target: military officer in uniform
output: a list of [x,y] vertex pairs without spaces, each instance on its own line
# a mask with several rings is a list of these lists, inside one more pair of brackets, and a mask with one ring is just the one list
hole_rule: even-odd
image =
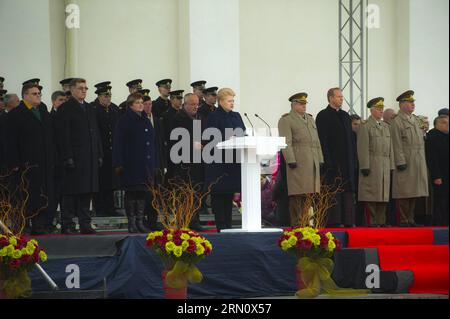
[[156,85],[160,94],[160,95],[153,103],[152,111],[154,116],[158,118],[161,118],[164,113],[169,109],[170,104],[170,100],[169,100],[172,81],[171,79],[164,79],[157,82]]
[[198,96],[199,100],[199,104],[200,106],[205,102],[204,97],[204,92],[205,86],[207,82],[203,80],[199,80],[201,81],[196,81],[190,84],[193,89],[193,93]]
[[212,87],[205,89],[203,92],[205,99],[204,103],[200,105],[198,112],[200,118],[204,123],[210,113],[215,111],[217,107],[216,108],[217,98],[217,93],[218,87]]
[[[140,79],[136,79],[126,83],[126,85],[129,89],[129,93],[132,94],[137,92],[142,89],[142,80]],[[126,109],[126,100],[119,105],[119,109],[121,114],[125,113]]]
[[365,203],[366,222],[368,226],[378,227],[386,225],[386,209],[389,201],[390,181],[391,170],[395,169],[393,149],[389,125],[382,121],[384,105],[384,98],[379,97],[373,99],[368,102],[367,106],[370,110],[371,115],[366,122],[361,125],[357,133],[357,148],[359,165],[358,194],[358,200]]
[[70,82],[71,82],[73,78],[67,78],[65,79],[64,79],[59,82],[62,88],[62,91],[65,92],[66,96],[70,96],[71,95],[70,88]]
[[167,111],[162,115],[162,119],[163,125],[165,131],[164,136],[166,148],[166,158],[168,158],[168,164],[166,178],[169,179],[173,178],[174,168],[173,164],[170,160],[170,145],[172,145],[170,140],[170,136],[173,126],[174,119],[177,113],[182,109],[183,103],[183,96],[184,90],[176,90],[170,92],[170,101],[171,105]]
[[98,97],[92,104],[96,112],[99,131],[102,144],[103,154],[103,163],[99,170],[99,192],[93,195],[93,204],[96,212],[96,216],[115,216],[114,201],[114,191],[119,188],[119,181],[117,176],[114,172],[112,165],[112,149],[115,130],[120,114],[118,106],[111,102],[111,91],[112,87],[108,84],[112,83],[108,81],[96,84],[97,89],[95,92]]
[[305,195],[320,192],[320,166],[323,162],[323,157],[319,138],[315,122],[312,116],[306,113],[307,93],[299,93],[290,97],[291,107],[290,113],[284,114],[278,122],[279,135],[285,137],[287,146],[282,152],[286,162],[287,181],[289,200],[289,209],[291,226],[298,226],[305,209],[304,205]]
[[414,210],[417,198],[422,197],[426,197],[429,195],[428,188],[428,180],[423,133],[420,120],[413,114],[415,107],[414,91],[409,90],[400,95],[397,99],[399,103],[400,110],[390,126],[393,143],[395,163],[396,169],[393,174],[393,198],[397,200],[397,208],[400,215],[400,226],[418,226],[415,222]]

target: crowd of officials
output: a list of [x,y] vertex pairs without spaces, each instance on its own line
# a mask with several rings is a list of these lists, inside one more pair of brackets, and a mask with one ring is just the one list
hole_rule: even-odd
[[[151,229],[158,229],[156,212],[152,206],[148,184],[166,184],[168,180],[192,181],[204,190],[211,186],[211,207],[218,230],[232,228],[233,199],[241,187],[240,166],[238,162],[227,163],[221,154],[221,160],[210,163],[193,161],[193,150],[202,150],[207,144],[220,142],[194,133],[195,123],[200,123],[201,132],[212,127],[221,132],[222,141],[227,137],[226,129],[246,129],[240,114],[233,110],[235,93],[229,88],[206,87],[206,80],[192,83],[192,93],[171,89],[172,80],[164,79],[155,83],[160,96],[153,101],[139,79],[128,82],[129,97],[118,106],[111,101],[111,81],[95,84],[97,98],[91,103],[86,102],[87,84],[81,77],[61,80],[62,89],[53,93],[51,111],[41,100],[42,87],[38,78],[23,82],[21,98],[4,90],[4,78],[0,78],[0,162],[3,187],[14,190],[22,175],[26,177],[29,197],[26,209],[30,221],[25,231],[36,235],[56,232],[54,222],[58,205],[61,210],[61,233],[66,234],[93,234],[90,205],[91,199],[97,216],[107,216],[114,212],[114,190],[124,190],[129,233],[147,232]],[[339,179],[339,190],[329,211],[327,225],[353,227],[362,216],[369,226],[385,226],[389,203],[395,202],[394,208],[398,213],[400,226],[417,226],[413,215],[417,199],[429,196],[429,184],[433,195],[433,224],[448,226],[448,108],[434,120],[434,129],[424,129],[424,121],[414,114],[414,92],[408,90],[397,98],[400,110],[396,115],[391,109],[384,112],[384,98],[376,98],[368,102],[371,116],[358,126],[359,118],[342,110],[343,96],[339,87],[328,90],[328,106],[318,114],[316,120],[306,112],[307,93],[298,93],[289,98],[292,110],[281,117],[278,127],[280,136],[286,136],[287,148],[281,151],[279,169],[273,192],[279,225],[296,225],[302,213],[306,194],[320,192],[322,182],[333,186]],[[182,136],[170,137],[175,128],[183,128],[189,132],[189,159],[180,163],[171,160],[170,151]],[[193,229],[202,231],[198,213],[189,226]],[[78,217],[79,231],[74,222],[74,217]],[[220,151],[212,146],[211,152]]]

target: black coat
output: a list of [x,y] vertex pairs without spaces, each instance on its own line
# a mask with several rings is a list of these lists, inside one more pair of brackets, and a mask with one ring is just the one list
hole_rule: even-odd
[[115,132],[113,150],[113,167],[122,167],[124,172],[120,179],[121,185],[124,189],[128,190],[141,187],[145,191],[145,184],[151,182],[154,176],[155,170],[159,166],[158,159],[159,157],[156,145],[155,131],[148,118],[144,115],[140,116],[129,108],[126,112],[119,120]]
[[336,177],[341,176],[344,184],[343,189],[350,192],[355,191],[355,173],[357,160],[356,147],[352,134],[351,121],[349,114],[341,109],[338,112],[329,105],[327,108],[319,112],[316,119],[316,123],[321,144],[324,160],[326,173],[325,177],[325,181],[330,184],[334,184]]
[[165,135],[164,137],[167,145],[171,144],[170,143],[170,135],[173,125],[174,119],[177,114],[179,111],[174,108],[171,105],[168,110],[162,114],[161,118],[165,131]]
[[442,178],[443,184],[440,186],[436,186],[433,182],[435,192],[440,192],[444,193],[449,191],[449,135],[442,132],[436,129],[432,129],[427,133],[426,144],[426,154],[427,162],[432,182],[436,179]]
[[49,113],[46,107],[42,104],[37,107],[40,115],[40,119],[21,101],[19,106],[9,112],[7,116],[5,129],[7,133],[6,144],[5,150],[7,166],[11,168],[19,167],[19,173],[28,167],[30,167],[25,176],[29,184],[28,191],[30,195],[30,200],[29,204],[32,211],[34,211],[45,206],[40,195],[46,195],[46,200],[50,201],[51,191],[53,188],[55,157],[53,134],[52,126]]
[[165,100],[160,97],[159,97],[154,101],[152,103],[152,112],[155,117],[160,118],[161,118],[166,111],[168,111],[170,105],[171,105],[169,100]]
[[114,131],[120,116],[120,111],[118,106],[113,103],[107,108],[96,102],[92,102],[96,112],[99,131],[102,144],[103,156],[103,164],[99,171],[99,191],[107,191],[114,190],[119,188],[119,180],[113,169],[112,162],[112,152]]
[[124,114],[125,113],[127,108],[126,101],[125,101],[121,103],[120,103],[118,107],[119,108],[119,112],[120,114]]
[[217,109],[218,108],[214,105],[210,105],[205,103],[202,103],[199,108],[198,111],[199,117],[204,125],[206,125],[206,122],[209,115]]
[[[241,165],[235,160],[233,163],[225,163],[225,152],[214,147],[214,152],[220,151],[222,155],[222,162],[220,163],[213,162],[209,164],[205,164],[205,187],[208,187],[220,177],[222,178],[212,187],[212,193],[236,193],[241,191]],[[239,128],[245,132],[246,129],[240,114],[233,111],[227,112],[220,106],[208,116],[204,129],[213,128],[219,129],[221,133],[221,139],[219,142],[224,141],[226,137],[225,132],[226,127],[234,129]],[[234,152],[234,158],[236,159],[236,152]]]
[[99,188],[99,159],[103,157],[102,147],[95,110],[90,104],[86,103],[82,105],[72,97],[68,101],[62,104],[57,111],[57,121],[60,126],[59,145],[61,151],[60,160],[65,161],[69,159],[73,159],[75,163],[75,168],[65,168],[63,174],[63,194],[86,194],[98,192]]
[[[200,156],[200,162],[196,163],[194,161],[193,145],[194,143],[194,120],[197,120],[200,126],[200,133],[201,131],[201,123],[198,118],[193,119],[188,115],[184,109],[182,109],[177,113],[173,120],[172,125],[172,130],[178,128],[183,128],[189,132],[189,139],[188,143],[189,151],[190,156],[187,162],[182,161],[181,163],[172,163],[174,171],[174,177],[185,181],[189,181],[189,175],[193,185],[203,184],[204,180],[204,166],[202,162]],[[170,146],[181,142],[181,136],[176,140],[171,142]],[[196,141],[201,144],[201,137]]]
[[[163,124],[162,119],[157,118],[153,116],[153,124],[155,136],[155,142],[156,150],[158,157],[157,165],[155,174],[155,183],[163,183],[164,179],[164,169],[167,169],[168,163],[168,158],[167,147],[165,139],[165,128]],[[151,120],[147,117],[149,121]]]
[[59,180],[61,180],[63,175],[64,168],[63,167],[63,161],[61,153],[60,145],[61,144],[57,142],[61,133],[61,126],[59,121],[58,120],[58,115],[57,110],[53,109],[52,109],[50,113],[50,119],[52,128],[53,138],[55,142],[54,146],[55,152],[55,178]]

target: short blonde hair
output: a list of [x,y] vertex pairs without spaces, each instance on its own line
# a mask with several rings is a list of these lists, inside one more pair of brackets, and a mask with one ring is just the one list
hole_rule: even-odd
[[223,88],[219,90],[217,94],[218,100],[219,102],[224,100],[226,97],[230,96],[234,97],[236,95],[234,91],[230,88]]

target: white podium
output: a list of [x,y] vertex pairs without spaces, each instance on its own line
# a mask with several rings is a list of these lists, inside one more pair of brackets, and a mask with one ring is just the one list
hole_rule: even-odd
[[217,144],[218,149],[233,149],[240,150],[241,160],[241,188],[242,210],[242,229],[225,229],[221,232],[281,232],[283,229],[271,228],[261,228],[261,184],[260,180],[261,170],[261,161],[273,158],[279,150],[286,147],[285,137],[251,136],[237,137]]

